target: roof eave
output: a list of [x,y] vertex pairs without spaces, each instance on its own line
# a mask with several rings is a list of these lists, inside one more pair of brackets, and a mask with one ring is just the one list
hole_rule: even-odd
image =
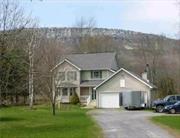
[[143,83],[151,89],[153,88],[155,88],[146,82],[140,79],[125,69],[124,68],[120,68],[120,69],[108,78],[101,83],[97,86],[94,88],[93,89],[95,90],[102,85],[107,81],[117,74],[121,71],[123,70],[124,71],[132,76],[138,80]]
[[62,61],[63,62],[58,63],[55,67],[50,70],[50,72],[52,72],[59,66],[63,63],[66,62],[70,64],[76,68],[80,71],[81,71],[81,68],[74,64],[69,60],[66,58]]

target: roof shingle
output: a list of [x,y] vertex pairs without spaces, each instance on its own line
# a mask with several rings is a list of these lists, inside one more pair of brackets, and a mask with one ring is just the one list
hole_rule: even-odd
[[99,70],[106,69],[117,70],[118,68],[115,56],[115,53],[87,53],[85,54],[72,54],[67,56],[66,59],[67,59],[74,64],[83,70]]
[[81,82],[80,87],[94,87],[98,85],[104,81],[102,80],[88,80],[90,81],[85,81]]

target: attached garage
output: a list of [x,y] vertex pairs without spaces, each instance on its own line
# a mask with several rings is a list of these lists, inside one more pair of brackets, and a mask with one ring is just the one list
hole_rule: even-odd
[[108,92],[110,93],[106,92],[107,93],[100,92],[99,97],[99,102],[100,100],[99,107],[102,108],[119,108],[119,93],[114,93]]
[[128,93],[132,92],[132,93],[131,95],[134,96],[128,99],[134,99],[131,101],[136,101],[137,99],[141,99],[141,97],[135,98],[137,97],[136,95],[138,94],[133,93],[134,92],[141,92],[143,93],[144,105],[147,105],[145,106],[149,107],[151,106],[152,96],[152,89],[155,87],[149,83],[149,82],[130,72],[122,68],[110,77],[94,88],[94,89],[96,92],[96,107],[101,108],[118,108],[124,103],[123,101],[124,93]]

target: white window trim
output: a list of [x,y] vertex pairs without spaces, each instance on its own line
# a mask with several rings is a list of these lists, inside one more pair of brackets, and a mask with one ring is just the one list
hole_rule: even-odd
[[[102,71],[100,70],[92,70],[91,72],[92,76],[91,74],[91,80],[102,80],[103,76],[102,78]],[[96,77],[98,78],[94,77],[94,73],[97,72],[98,72],[100,76],[101,77]]]
[[120,87],[123,88],[124,88],[126,84],[125,83],[125,79],[120,79]]
[[[67,72],[67,81],[76,81],[77,79],[77,72],[75,71],[69,71]],[[72,75],[76,75],[72,77],[76,77],[72,79],[69,75],[68,77],[69,74],[70,76],[70,73],[76,73]],[[70,77],[70,78],[69,79],[69,77]]]

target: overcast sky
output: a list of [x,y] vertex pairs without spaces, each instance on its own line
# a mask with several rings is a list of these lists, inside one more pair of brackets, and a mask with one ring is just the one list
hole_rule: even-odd
[[86,19],[94,17],[96,21],[96,27],[105,28],[115,28],[135,31],[147,33],[162,34],[175,38],[179,29],[178,27],[180,22],[180,14],[179,12],[180,8],[177,4],[179,0],[103,0],[105,1],[99,0],[63,0],[44,0],[40,1],[36,0],[24,0],[22,4],[27,12],[31,11],[33,16],[37,17],[39,20],[39,25],[42,27],[70,27],[75,25],[76,20],[79,20],[82,16]]

